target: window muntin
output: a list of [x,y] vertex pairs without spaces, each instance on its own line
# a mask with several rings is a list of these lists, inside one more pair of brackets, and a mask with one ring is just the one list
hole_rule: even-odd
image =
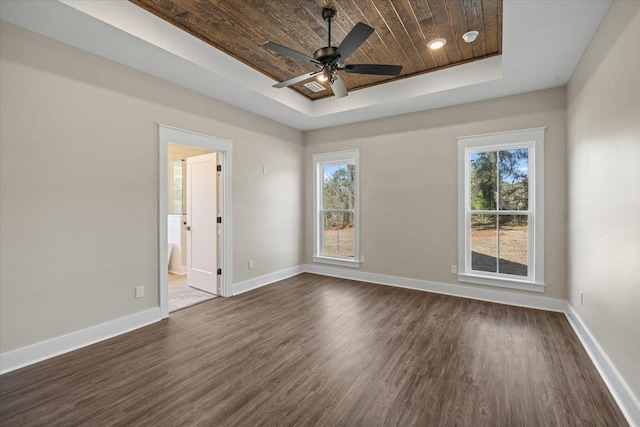
[[358,151],[343,152],[314,155],[314,261],[321,262],[331,262],[344,265],[357,266],[359,258],[358,249],[358,167],[359,155]]
[[460,183],[459,188],[459,253],[458,276],[460,281],[538,291],[544,291],[543,274],[543,250],[544,246],[543,213],[543,197],[544,181],[542,172],[544,132],[543,128],[458,138]]

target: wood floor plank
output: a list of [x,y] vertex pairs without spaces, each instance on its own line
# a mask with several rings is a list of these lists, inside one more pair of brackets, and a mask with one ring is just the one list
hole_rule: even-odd
[[304,274],[231,298],[218,298],[174,313],[166,321],[0,376],[0,426],[108,425],[299,426],[512,426],[625,426],[626,422],[563,314],[555,313],[308,274]]

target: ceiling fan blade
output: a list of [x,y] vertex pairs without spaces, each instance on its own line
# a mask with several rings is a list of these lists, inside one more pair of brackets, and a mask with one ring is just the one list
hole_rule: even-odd
[[308,73],[288,80],[274,85],[271,87],[278,88],[283,88],[291,85],[308,79],[314,76],[320,72],[321,71],[313,71],[315,72]]
[[338,74],[335,74],[334,80],[332,84],[331,83],[331,88],[336,98],[340,98],[344,97],[349,95],[348,94],[347,89],[344,83]]
[[288,56],[297,59],[317,65],[321,65],[320,62],[304,54],[291,49],[269,41],[263,44],[263,47],[271,50],[282,55]]
[[361,22],[359,22],[347,35],[338,48],[337,52],[340,56],[340,62],[344,62],[349,56],[355,52],[374,31],[373,28]]
[[400,74],[402,70],[402,66],[398,65],[365,64],[354,64],[352,65],[346,65],[342,70],[348,73],[362,74],[377,75],[385,75],[396,76]]

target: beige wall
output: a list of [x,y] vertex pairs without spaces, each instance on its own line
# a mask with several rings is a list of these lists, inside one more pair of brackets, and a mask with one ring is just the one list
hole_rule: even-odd
[[[569,202],[569,302],[595,337],[636,396],[640,399],[640,80],[640,1],[614,1],[610,9],[568,85],[568,128]],[[584,292],[584,306],[580,305],[580,291]]]
[[[158,239],[157,234],[158,122],[232,140],[234,144],[233,208],[234,212],[234,283],[301,264],[302,258],[302,133],[147,75],[2,22],[0,30],[1,211],[0,284],[0,352],[4,352],[158,306]],[[134,300],[134,286],[145,285],[146,297]],[[255,269],[248,271],[247,260],[255,259]],[[262,166],[268,166],[270,175],[262,176]]]
[[[305,133],[305,188],[311,188],[311,154],[359,148],[361,169],[361,218],[360,253],[366,255],[366,263],[360,265],[362,271],[458,285],[456,276],[450,273],[450,266],[457,263],[457,137],[461,136],[547,126],[545,146],[545,175],[546,181],[545,204],[545,296],[565,299],[566,223],[566,111],[565,89],[560,88],[476,103],[320,130]],[[305,242],[312,242],[312,199],[309,191],[305,197]],[[311,263],[312,249],[310,244],[306,244],[305,262]]]

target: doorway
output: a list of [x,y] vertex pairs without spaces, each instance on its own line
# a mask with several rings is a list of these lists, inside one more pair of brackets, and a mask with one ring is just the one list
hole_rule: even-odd
[[218,230],[217,218],[222,218],[218,206],[218,155],[210,151],[181,145],[168,144],[168,215],[167,219],[168,255],[169,313],[214,298],[220,294],[219,285],[217,278]]
[[230,260],[231,248],[231,142],[210,136],[161,125],[159,129],[160,142],[159,157],[159,243],[160,305],[163,319],[169,316],[169,312],[220,296],[229,296],[231,288]]

